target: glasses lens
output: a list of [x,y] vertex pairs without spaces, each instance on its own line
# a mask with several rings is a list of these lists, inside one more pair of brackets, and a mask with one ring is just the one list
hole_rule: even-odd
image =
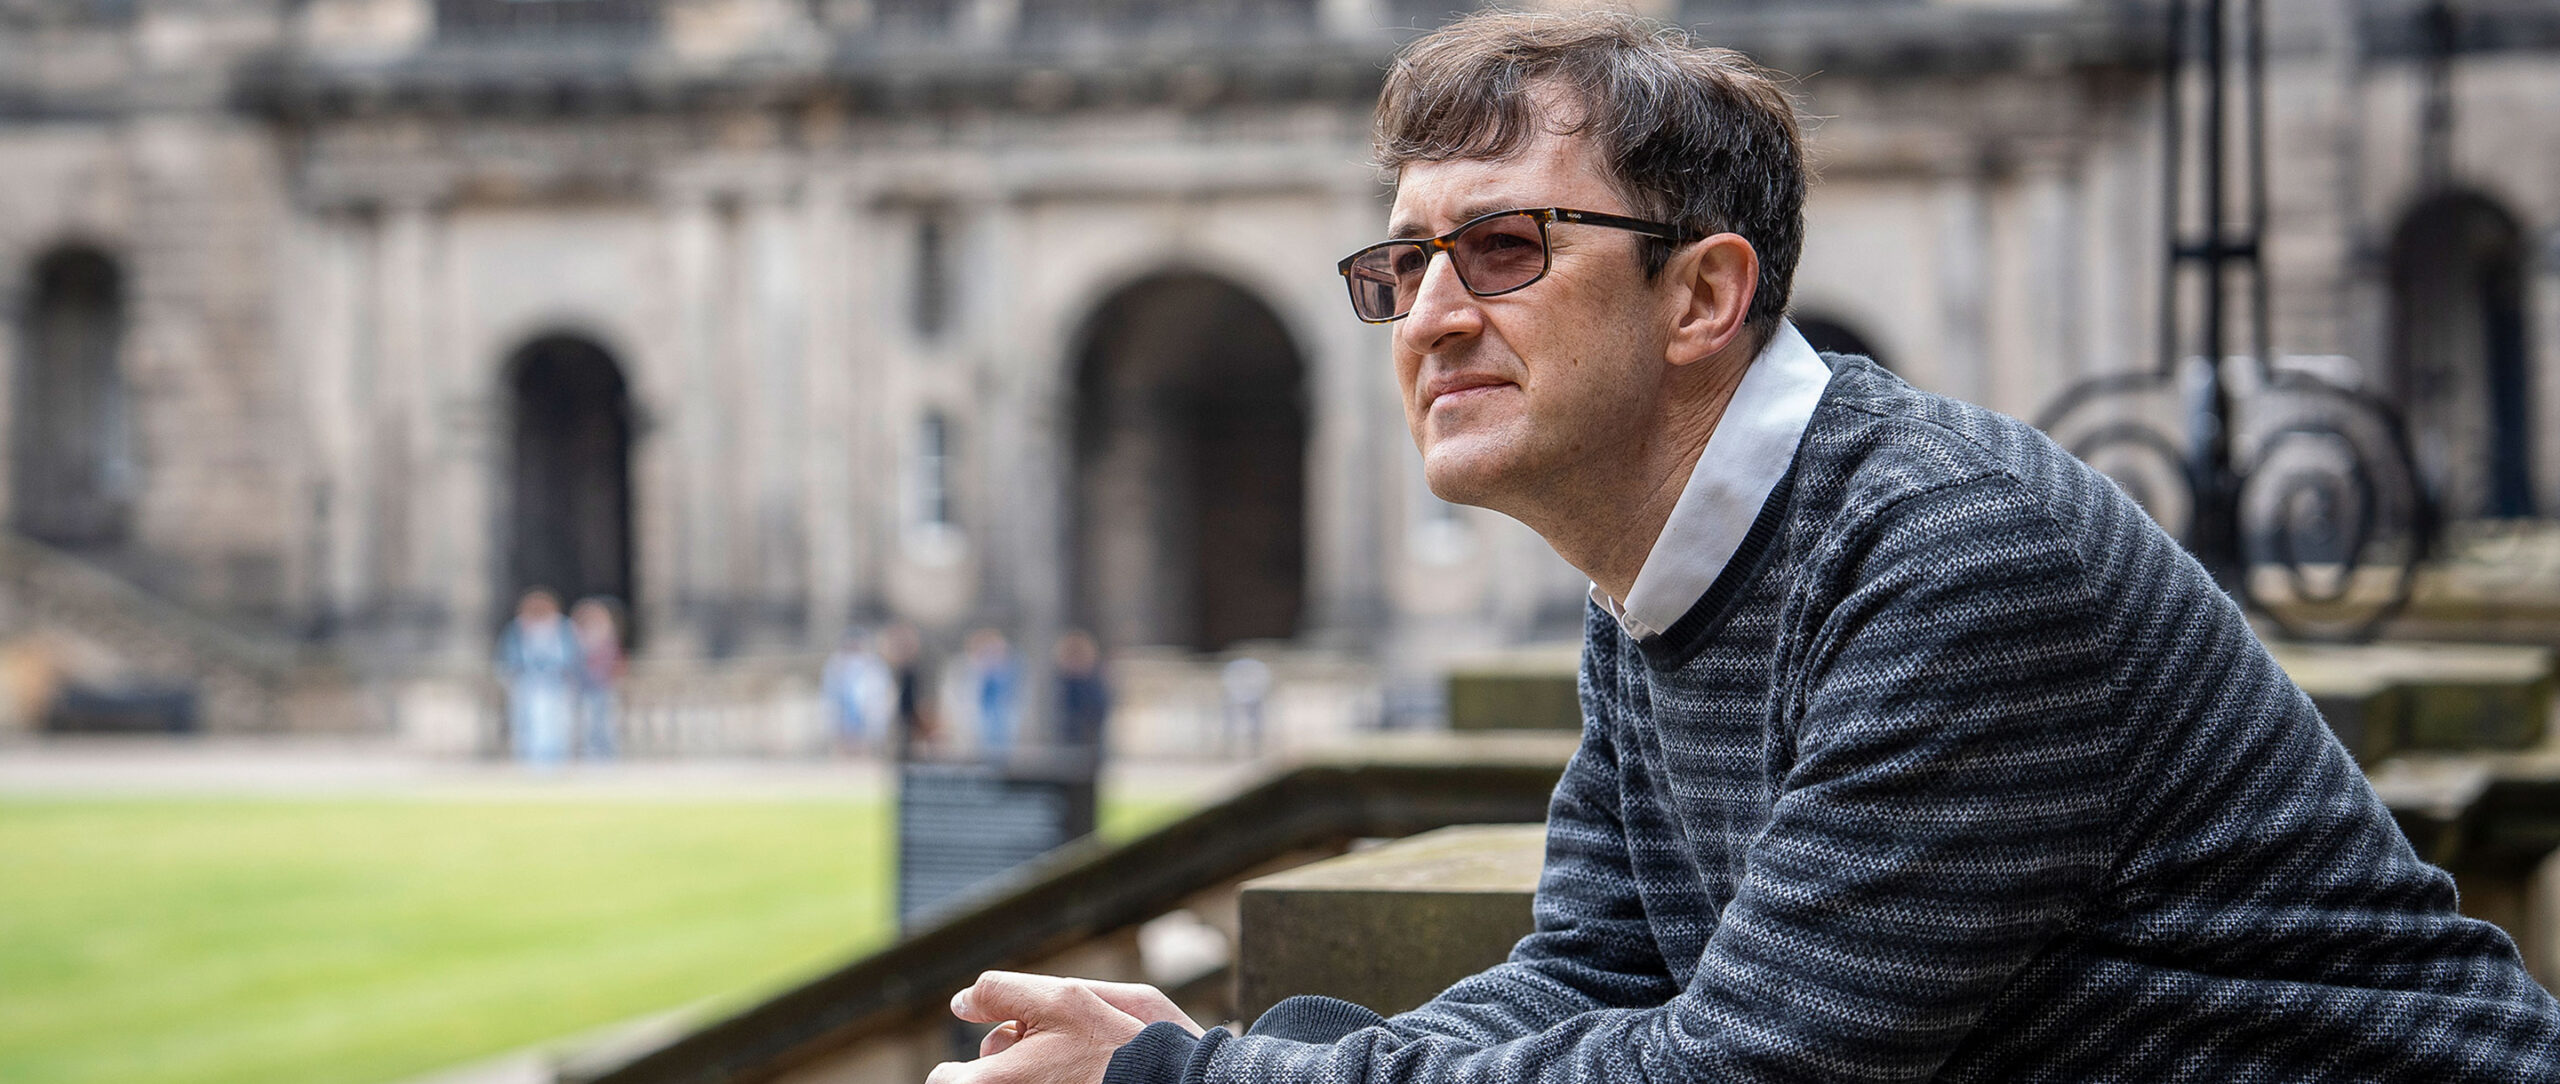
[[1353,304],[1358,315],[1367,321],[1382,321],[1392,319],[1409,311],[1428,263],[1422,247],[1413,244],[1391,243],[1373,247],[1356,255],[1351,262],[1347,277]]
[[1492,294],[1520,288],[1537,279],[1546,269],[1547,252],[1541,220],[1533,215],[1524,213],[1498,216],[1478,222],[1453,239],[1453,262],[1464,284],[1475,294]]

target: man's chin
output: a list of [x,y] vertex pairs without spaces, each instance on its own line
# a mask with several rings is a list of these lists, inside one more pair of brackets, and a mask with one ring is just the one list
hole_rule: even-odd
[[1500,508],[1501,494],[1507,490],[1506,479],[1513,473],[1506,458],[1486,449],[1435,448],[1425,459],[1425,478],[1429,488],[1436,497],[1448,503]]

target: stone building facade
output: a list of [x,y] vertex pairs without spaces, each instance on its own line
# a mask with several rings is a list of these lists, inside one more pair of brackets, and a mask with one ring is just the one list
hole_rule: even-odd
[[[1,504],[17,537],[250,637],[307,644],[376,686],[473,677],[515,592],[532,583],[628,599],[642,663],[699,674],[822,652],[848,623],[904,618],[939,636],[992,624],[1034,645],[1075,624],[1141,656],[1187,659],[1253,645],[1395,686],[1461,654],[1574,633],[1584,582],[1516,524],[1431,498],[1400,422],[1382,332],[1350,318],[1332,261],[1380,233],[1388,191],[1366,161],[1366,120],[1384,58],[1447,5],[1357,0],[0,0]],[[1820,173],[1796,295],[1799,319],[1832,344],[1862,346],[1917,384],[2029,416],[2075,379],[2158,362],[2162,4],[2135,0],[1693,0],[1637,5],[1795,74]],[[2299,0],[2269,6],[2272,340],[2278,354],[2342,356],[2411,411],[2422,465],[2458,517],[2536,515],[2559,504],[2560,202],[2560,15],[2523,0],[2466,0],[2440,21],[2412,0]],[[391,693],[362,725],[406,725]]]

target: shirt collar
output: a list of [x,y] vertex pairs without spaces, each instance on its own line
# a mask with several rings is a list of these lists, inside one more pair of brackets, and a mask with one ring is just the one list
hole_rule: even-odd
[[1770,494],[1786,472],[1831,375],[1820,356],[1790,322],[1782,321],[1742,376],[1622,605],[1594,585],[1589,596],[1616,619],[1631,638],[1642,640],[1661,633],[1696,604],[1726,567]]

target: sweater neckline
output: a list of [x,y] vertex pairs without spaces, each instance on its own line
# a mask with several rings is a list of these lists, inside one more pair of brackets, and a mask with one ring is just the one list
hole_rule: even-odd
[[1731,618],[1747,586],[1758,579],[1776,548],[1775,540],[1783,530],[1803,454],[1802,445],[1795,460],[1770,491],[1744,537],[1713,583],[1682,616],[1660,633],[1634,642],[1649,667],[1657,671],[1675,671],[1690,662]]

